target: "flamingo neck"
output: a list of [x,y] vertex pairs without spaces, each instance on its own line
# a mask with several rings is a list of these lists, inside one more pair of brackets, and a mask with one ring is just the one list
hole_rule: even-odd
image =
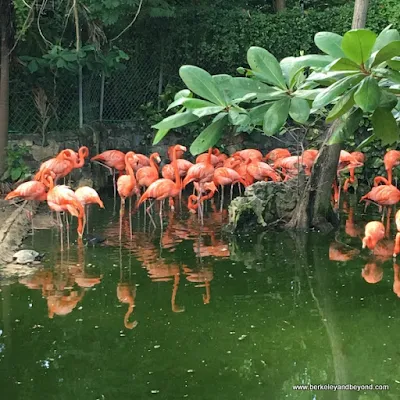
[[181,189],[181,180],[178,168],[177,157],[177,152],[178,148],[176,147],[174,147],[172,157],[173,158],[172,163],[174,168],[175,176],[175,182],[177,189],[178,187],[180,191]]
[[150,165],[152,168],[154,170],[158,172],[158,166],[155,160],[156,157],[153,153],[150,157]]
[[211,164],[211,158],[212,152],[212,148],[209,148],[208,152],[207,163],[207,164]]
[[130,158],[130,156],[127,152],[127,156],[126,154],[125,159],[126,169],[133,185],[134,187],[136,184],[136,180],[133,169],[130,164],[129,160]]
[[87,148],[84,146],[83,146],[79,148],[78,155],[78,162],[76,164],[76,168],[82,168],[85,162],[85,155],[87,152]]

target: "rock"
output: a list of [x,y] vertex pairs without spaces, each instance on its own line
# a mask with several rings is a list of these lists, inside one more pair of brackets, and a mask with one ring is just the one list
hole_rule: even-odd
[[232,201],[229,207],[229,223],[224,230],[229,233],[254,231],[263,230],[268,227],[276,227],[284,224],[290,219],[291,215],[297,204],[298,198],[298,194],[297,187],[299,182],[304,182],[304,177],[299,177],[299,180],[295,178],[287,182],[258,182],[246,188],[245,192],[243,197],[238,197]]
[[51,139],[47,142],[49,142],[48,146],[43,147],[41,146],[33,145],[31,149],[31,154],[35,161],[40,162],[40,161],[54,157],[59,151],[60,145],[54,140]]

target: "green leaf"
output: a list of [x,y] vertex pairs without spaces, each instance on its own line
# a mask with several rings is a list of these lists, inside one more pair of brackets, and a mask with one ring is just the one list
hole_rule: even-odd
[[230,109],[228,114],[229,116],[229,120],[232,124],[236,126],[241,125],[247,125],[251,122],[250,118],[247,114],[241,113],[238,112],[238,111]]
[[298,57],[286,57],[279,62],[287,83],[293,80],[294,75],[298,74],[301,70],[307,67],[318,68],[322,68],[327,66],[332,60],[332,56],[309,54],[311,55],[307,55]]
[[39,66],[38,67],[38,62],[37,64],[36,60],[32,60],[32,62],[31,60],[27,66],[28,69],[30,73],[33,73],[37,71]]
[[213,106],[211,107],[206,107],[193,109],[192,113],[198,117],[201,118],[205,116],[215,114],[220,112],[226,108],[222,106]]
[[68,62],[72,62],[77,60],[77,56],[76,52],[64,52],[66,53],[62,53],[61,56],[64,60]]
[[400,36],[399,32],[395,29],[390,29],[390,26],[388,26],[379,34],[372,50],[373,53],[379,51],[391,42],[400,40]]
[[377,53],[371,66],[372,67],[376,66],[400,54],[400,40],[396,41],[395,41],[388,44],[380,50]]
[[212,102],[213,103],[225,106],[227,105],[223,95],[214,82],[211,75],[206,71],[198,67],[189,65],[184,65],[179,69],[179,73],[183,81],[190,90],[200,96]]
[[290,104],[290,98],[286,98],[275,102],[268,110],[265,114],[263,126],[263,130],[266,135],[271,136],[278,132],[282,127],[285,123],[288,117]]
[[361,142],[354,151],[359,151],[366,146],[375,140],[376,138],[375,134],[373,134]]
[[249,110],[248,114],[250,118],[252,123],[255,125],[262,125],[263,123],[263,119],[265,114],[268,110],[274,103],[272,102],[268,102],[270,103],[265,103],[250,109]]
[[191,91],[187,89],[184,89],[179,91],[175,94],[174,99],[175,101],[181,98],[188,98],[193,96],[193,95]]
[[156,136],[154,137],[152,145],[156,145],[157,144],[166,136],[170,129],[160,129],[159,131],[158,129]]
[[67,64],[65,60],[61,58],[58,59],[56,64],[57,68],[66,68],[67,66]]
[[186,108],[191,109],[197,109],[207,107],[216,107],[217,105],[211,102],[200,99],[192,98],[185,98],[183,102],[183,104]]
[[400,71],[400,57],[395,57],[392,59],[387,61],[387,63],[391,68],[395,70]]
[[329,145],[341,143],[348,139],[354,132],[359,126],[359,124],[363,116],[363,112],[359,109],[356,109],[346,114],[341,117],[340,122],[328,142]]
[[337,97],[341,95],[345,91],[355,85],[359,83],[362,79],[364,75],[360,74],[352,75],[342,79],[338,81],[324,90],[324,91],[317,95],[313,103],[312,108],[321,108],[330,103]]
[[155,125],[152,126],[152,128],[163,130],[164,129],[171,129],[186,125],[187,124],[195,121],[199,118],[191,112],[184,112],[182,113],[178,113],[174,115],[168,117],[164,119]]
[[13,168],[11,171],[11,178],[14,182],[15,181],[19,178],[20,178],[20,177],[22,173],[22,169],[19,167],[17,168]]
[[371,118],[372,124],[374,131],[375,136],[380,139],[383,145],[389,145],[395,142],[399,139],[399,129],[397,125],[396,121],[393,115],[390,110],[380,107],[376,109]]
[[308,90],[304,89],[305,90],[301,89],[294,92],[294,96],[300,98],[308,100],[314,100],[318,94],[322,92],[324,90],[322,89],[312,89]]
[[195,139],[190,147],[190,151],[193,156],[200,154],[204,152],[215,145],[222,136],[224,127],[228,124],[228,116],[226,112],[224,116],[218,120],[212,123],[200,133],[198,137]]
[[347,93],[341,97],[329,113],[326,119],[326,122],[331,122],[336,119],[348,112],[353,106],[355,102],[354,99],[354,93],[356,89],[357,88],[353,88]]
[[397,103],[398,105],[398,100],[396,95],[385,90],[381,90],[381,95],[380,100],[379,107],[384,108],[391,110],[396,107]]
[[371,54],[371,52],[376,40],[376,34],[370,30],[366,29],[354,29],[346,32],[343,38],[341,46],[347,58],[355,62],[356,64],[361,65],[367,61]]
[[275,57],[271,53],[266,50],[262,48],[253,46],[248,49],[247,56],[248,63],[252,70],[260,74],[266,82],[272,85],[277,86],[283,89],[286,89],[286,85],[285,81],[280,65]]
[[336,60],[330,64],[327,68],[330,71],[360,71],[360,69],[359,65],[358,65],[352,61],[346,58],[341,58],[337,60]]
[[335,58],[341,58],[345,57],[344,53],[341,46],[342,41],[343,37],[335,33],[329,32],[319,32],[314,36],[314,41],[317,47],[325,53]]
[[306,122],[308,120],[310,112],[310,107],[308,101],[304,99],[296,97],[292,97],[290,104],[289,113],[290,117],[295,121],[302,124]]
[[379,87],[378,83],[373,77],[369,76],[362,81],[354,95],[354,99],[356,104],[365,112],[372,112],[378,107],[380,100],[381,91]]

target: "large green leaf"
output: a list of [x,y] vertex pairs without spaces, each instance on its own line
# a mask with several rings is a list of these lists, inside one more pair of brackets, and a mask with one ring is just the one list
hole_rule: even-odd
[[159,129],[171,129],[186,125],[187,124],[195,121],[199,118],[191,112],[184,112],[182,113],[178,113],[168,117],[164,119],[155,125],[152,126],[152,128]]
[[280,65],[286,80],[287,84],[292,80],[294,75],[296,74],[302,69],[306,67],[321,68],[327,66],[332,60],[332,56],[320,55],[316,55],[312,54],[298,57],[287,57],[281,60]]
[[320,108],[332,102],[335,98],[339,96],[345,91],[360,82],[365,75],[360,74],[352,75],[342,79],[338,81],[334,84],[325,89],[324,91],[317,95],[313,103],[313,108]]
[[364,140],[359,144],[355,150],[355,151],[359,151],[366,146],[375,140],[376,140],[376,138],[375,133]]
[[231,87],[232,95],[232,100],[239,98],[243,98],[245,96],[250,93],[254,93],[258,96],[270,94],[276,94],[277,90],[257,80],[248,78],[237,77],[232,79],[230,83]]
[[359,65],[364,64],[371,54],[371,52],[376,40],[376,34],[368,29],[354,29],[346,32],[343,38],[341,46],[347,58],[353,61]]
[[329,145],[335,144],[343,142],[350,137],[359,126],[361,120],[363,116],[363,112],[359,109],[354,109],[353,111],[349,112],[341,117],[340,122],[335,130],[332,135],[328,142]]
[[326,122],[331,122],[336,119],[348,112],[353,106],[355,102],[354,99],[354,93],[356,89],[357,88],[354,88],[340,98],[339,99],[326,118]]
[[191,91],[204,98],[216,104],[223,106],[227,105],[222,92],[218,88],[213,80],[211,75],[206,71],[198,67],[189,65],[184,65],[179,69],[179,73],[181,78],[186,85]]
[[390,110],[383,108],[378,107],[375,111],[372,116],[371,120],[374,131],[375,136],[380,139],[383,145],[391,144],[397,141],[399,137],[399,129],[397,125],[396,121],[393,115]]
[[388,90],[381,90],[381,93],[379,107],[384,108],[391,110],[397,106],[398,102],[397,96],[392,93],[387,91]]
[[330,71],[360,71],[360,66],[347,58],[341,58],[339,59],[334,61],[326,68]]
[[263,130],[266,135],[271,136],[278,132],[282,127],[285,123],[288,117],[290,104],[290,98],[289,97],[277,101],[269,108],[264,117]]
[[381,32],[378,36],[372,50],[373,53],[379,51],[391,42],[400,40],[400,36],[399,32],[395,29],[390,29],[390,25],[383,30]]
[[264,116],[265,114],[268,110],[274,103],[270,102],[269,103],[265,103],[255,107],[249,109],[249,113],[248,113],[252,123],[255,125],[262,125],[263,123]]
[[341,42],[342,44],[343,37],[335,33],[329,32],[319,32],[314,36],[314,41],[317,47],[325,53],[335,58],[339,58],[346,57],[341,47]]
[[307,100],[300,98],[296,97],[292,97],[290,105],[289,112],[290,117],[295,121],[302,124],[306,122],[307,122],[308,119],[310,114],[310,108],[309,103]]
[[185,98],[182,105],[188,109],[197,109],[207,107],[213,107],[217,106],[217,105],[211,102],[205,100],[194,98]]
[[305,89],[303,90],[301,89],[294,92],[295,97],[296,97],[308,100],[314,100],[318,94],[322,92],[325,89]]
[[250,47],[247,53],[247,57],[248,63],[253,71],[262,75],[266,82],[272,85],[277,86],[283,89],[286,89],[286,85],[285,81],[280,65],[275,57],[269,52],[265,49],[258,47]]
[[400,57],[395,57],[392,59],[387,61],[387,63],[391,68],[395,70],[400,71]]
[[380,50],[377,53],[371,66],[373,67],[378,65],[392,58],[400,55],[400,40],[396,41],[394,41],[388,44]]
[[193,156],[200,154],[204,152],[215,145],[222,136],[224,129],[228,122],[228,116],[226,112],[223,117],[212,123],[199,134],[199,136],[195,139],[190,147],[190,151]]
[[365,112],[373,112],[378,106],[380,101],[381,89],[380,89],[377,81],[373,77],[369,76],[362,81],[354,95],[354,99],[356,104]]
[[231,123],[236,126],[243,125],[249,125],[251,121],[249,116],[245,113],[239,113],[238,111],[231,109],[230,109],[228,114],[230,123]]
[[213,107],[209,107],[197,108],[192,110],[192,113],[198,117],[201,118],[205,116],[216,114],[220,112],[226,108],[222,106],[211,106]]

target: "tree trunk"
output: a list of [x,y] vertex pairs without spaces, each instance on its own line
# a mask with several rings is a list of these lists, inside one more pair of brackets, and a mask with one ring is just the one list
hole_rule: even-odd
[[286,7],[286,0],[275,0],[274,2],[274,6],[277,13],[282,12]]
[[9,57],[11,40],[9,36],[11,28],[11,14],[12,4],[10,0],[0,0],[0,38],[1,42],[0,47],[0,121],[0,176],[2,176],[5,171],[6,167],[7,145],[8,141],[8,131],[9,109]]
[[365,28],[367,16],[368,6],[369,0],[355,0],[354,12],[353,14],[352,29],[360,29]]
[[324,231],[329,231],[338,225],[338,218],[331,205],[332,184],[337,172],[337,167],[341,149],[341,144],[328,145],[328,141],[339,124],[336,120],[330,127],[327,132],[325,140],[320,149],[319,154],[314,164],[311,176],[307,182],[296,208],[291,219],[287,225],[288,229],[306,230],[310,228],[314,228]]

